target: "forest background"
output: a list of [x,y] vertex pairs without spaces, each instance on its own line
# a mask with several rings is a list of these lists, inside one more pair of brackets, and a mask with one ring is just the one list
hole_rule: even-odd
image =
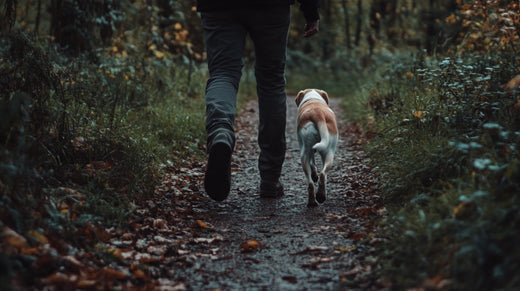
[[[321,32],[310,40],[302,37],[304,18],[294,5],[288,52],[287,75],[289,94],[308,87],[322,88],[343,101],[347,119],[360,125],[369,141],[367,146],[374,169],[384,181],[381,190],[389,213],[381,225],[388,240],[379,248],[378,269],[373,271],[389,279],[397,289],[424,285],[424,280],[439,288],[478,290],[509,289],[520,285],[520,202],[520,171],[518,163],[520,143],[520,5],[518,1],[428,0],[321,0]],[[203,160],[205,147],[204,116],[204,91],[207,72],[201,27],[194,1],[152,0],[121,1],[117,0],[2,0],[0,24],[0,223],[0,286],[8,288],[15,278],[29,285],[50,274],[35,264],[34,250],[57,239],[110,261],[113,251],[98,247],[106,227],[126,227],[137,205],[151,195],[163,170],[182,167],[192,160]],[[248,42],[240,92],[241,102],[255,96],[252,46]]]

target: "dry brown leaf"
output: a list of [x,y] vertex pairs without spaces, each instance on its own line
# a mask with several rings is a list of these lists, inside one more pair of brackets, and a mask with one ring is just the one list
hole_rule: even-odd
[[413,116],[420,119],[424,117],[426,113],[425,112],[425,111],[418,110],[413,112]]
[[344,246],[339,246],[335,247],[335,250],[341,252],[349,252],[353,251],[357,249],[356,245],[353,245],[349,246],[346,247]]
[[84,289],[90,288],[94,286],[97,283],[96,280],[86,280],[82,279],[77,282],[77,288]]
[[197,225],[202,228],[207,228],[207,224],[200,220],[196,220]]
[[62,257],[62,260],[68,263],[68,265],[74,269],[75,270],[80,270],[83,266],[83,264],[73,256],[69,256],[71,255]]
[[40,248],[36,247],[32,248],[22,248],[20,252],[25,255],[34,256],[38,255],[40,252]]
[[59,285],[74,284],[78,278],[78,276],[76,275],[71,275],[60,272],[56,272],[46,277],[45,280],[50,283],[53,284]]
[[474,211],[476,207],[475,203],[471,202],[460,202],[453,210],[453,216],[457,219],[461,219],[468,216],[469,215],[474,212]]
[[146,276],[146,275],[143,271],[139,269],[135,269],[133,273],[133,277],[136,279],[148,280],[148,276]]
[[504,90],[511,92],[520,88],[520,75],[517,75],[507,83],[504,86]]
[[259,242],[255,240],[248,240],[240,245],[243,251],[252,251],[256,250],[260,247],[262,247],[262,244]]
[[120,237],[125,240],[129,240],[133,238],[134,235],[131,233],[125,233]]
[[427,279],[423,281],[423,286],[429,290],[443,290],[448,289],[448,288],[451,283],[452,282],[448,279],[447,279],[440,275],[437,275],[437,276]]
[[2,233],[2,238],[5,242],[14,247],[18,249],[23,249],[21,248],[27,247],[27,240],[21,235],[16,232],[10,228],[6,226],[3,230]]
[[168,228],[167,225],[166,221],[163,219],[154,219],[153,223],[153,227],[161,229],[166,229]]
[[108,279],[123,279],[127,278],[127,275],[124,273],[120,271],[107,267],[103,271],[107,278]]
[[114,256],[120,259],[123,259],[122,253],[120,249],[116,247],[111,247],[106,250]]

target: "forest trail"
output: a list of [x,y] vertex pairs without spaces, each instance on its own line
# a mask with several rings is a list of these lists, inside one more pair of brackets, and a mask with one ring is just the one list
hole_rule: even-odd
[[[257,141],[257,101],[250,101],[237,118],[237,142],[232,161],[232,188],[228,199],[219,203],[208,198],[203,189],[204,163],[196,164],[191,168],[173,169],[158,188],[154,199],[147,202],[148,206],[137,211],[143,216],[136,219],[136,231],[132,244],[136,246],[134,250],[126,250],[126,258],[146,263],[146,279],[153,280],[155,287],[164,290],[361,290],[381,289],[381,282],[371,272],[376,259],[373,253],[375,244],[381,241],[377,233],[378,220],[386,213],[377,192],[377,181],[369,168],[367,155],[362,149],[363,141],[354,125],[347,125],[343,120],[338,120],[341,134],[333,169],[329,173],[327,201],[316,208],[308,208],[305,180],[299,161],[299,153],[295,131],[296,108],[293,98],[289,96],[287,134],[288,148],[282,176],[286,196],[278,199],[261,199],[258,194],[259,180],[257,165],[258,150]],[[340,119],[342,115],[337,99],[332,99],[331,104]]]

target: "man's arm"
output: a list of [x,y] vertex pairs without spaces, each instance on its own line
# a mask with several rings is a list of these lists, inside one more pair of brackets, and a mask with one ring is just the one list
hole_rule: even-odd
[[319,20],[317,20],[311,23],[307,23],[304,27],[304,37],[309,37],[315,34],[319,31]]
[[319,10],[318,12],[319,4],[319,0],[299,0],[300,4],[301,2],[300,8],[303,13],[306,20],[306,24],[304,28],[304,37],[309,37],[315,34],[319,31]]

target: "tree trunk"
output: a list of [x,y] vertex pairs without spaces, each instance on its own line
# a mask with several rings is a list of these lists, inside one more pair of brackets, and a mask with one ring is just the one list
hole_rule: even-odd
[[42,0],[38,0],[37,7],[37,12],[35,26],[35,33],[38,34],[39,30],[40,23],[41,11],[41,4]]
[[16,19],[17,4],[17,0],[7,0],[3,5],[3,6],[5,13],[5,20],[0,20],[0,27],[2,31],[10,31],[10,30],[14,24]]
[[322,5],[324,13],[325,13],[325,17],[324,21],[327,28],[325,35],[322,42],[322,56],[323,60],[328,60],[331,58],[332,52],[331,54],[332,39],[333,39],[331,31],[332,23],[332,1],[330,0],[324,0],[326,1],[322,1]]
[[355,45],[359,47],[359,43],[361,35],[362,19],[363,19],[362,14],[362,0],[358,0],[357,7],[358,5],[357,23],[355,38]]
[[342,4],[344,13],[344,21],[345,31],[346,45],[348,49],[351,49],[351,44],[350,25],[350,20],[349,13],[347,7],[347,0],[342,0]]

